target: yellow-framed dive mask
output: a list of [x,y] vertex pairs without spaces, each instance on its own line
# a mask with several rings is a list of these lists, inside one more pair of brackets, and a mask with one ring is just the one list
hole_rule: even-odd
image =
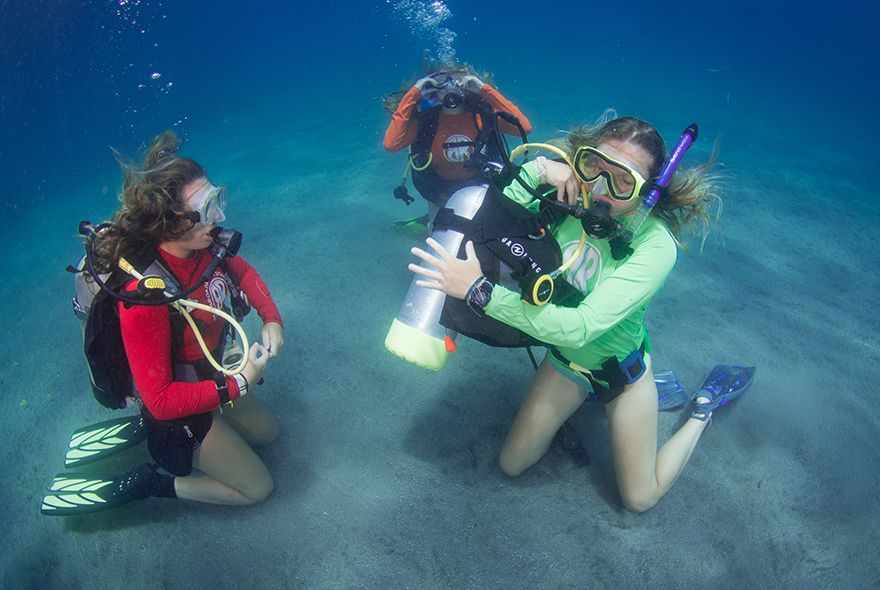
[[576,151],[573,163],[573,168],[581,180],[589,183],[598,181],[600,178],[604,178],[610,194],[615,200],[626,201],[640,195],[647,184],[646,180],[634,165],[617,156],[612,156],[593,146],[582,146]]

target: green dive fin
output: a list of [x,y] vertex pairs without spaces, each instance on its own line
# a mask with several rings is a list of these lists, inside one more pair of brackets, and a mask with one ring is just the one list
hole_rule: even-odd
[[654,372],[654,377],[658,393],[658,407],[660,411],[670,411],[679,408],[690,400],[690,396],[688,396],[675,374],[673,370],[662,370]]
[[429,217],[427,213],[423,215],[415,218],[404,220],[395,221],[393,225],[410,227],[415,226],[427,226],[428,221]]
[[41,514],[63,516],[100,511],[115,508],[131,501],[145,498],[154,495],[155,483],[160,476],[153,465],[146,463],[121,476],[95,476],[84,474],[57,474],[49,488],[49,493],[42,499]]
[[72,434],[70,440],[65,458],[65,467],[90,463],[134,446],[146,439],[148,433],[143,418],[139,415],[133,415],[106,421],[79,429]]

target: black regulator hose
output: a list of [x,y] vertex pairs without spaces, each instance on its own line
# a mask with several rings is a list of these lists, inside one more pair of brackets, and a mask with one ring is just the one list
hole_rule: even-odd
[[81,221],[78,227],[78,233],[86,237],[85,252],[86,265],[92,278],[99,288],[118,300],[131,305],[140,305],[149,306],[168,305],[186,297],[205,283],[214,272],[223,258],[237,255],[242,239],[241,233],[234,230],[217,227],[210,231],[214,242],[211,247],[213,258],[195,285],[191,288],[171,296],[145,294],[140,297],[117,292],[107,286],[105,282],[101,280],[100,273],[96,270],[93,259],[94,249],[94,241],[99,238],[99,233],[113,226],[107,222],[94,226],[88,221]]

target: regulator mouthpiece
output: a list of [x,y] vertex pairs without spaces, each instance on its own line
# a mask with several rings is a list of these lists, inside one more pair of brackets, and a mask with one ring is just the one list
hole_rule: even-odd
[[588,235],[594,238],[601,239],[609,237],[617,228],[617,222],[611,217],[609,204],[604,202],[595,202],[591,208],[586,210],[581,220],[584,229]]
[[217,226],[210,233],[214,242],[211,247],[211,251],[214,256],[221,257],[232,257],[237,255],[242,241],[242,234],[236,230],[224,228]]

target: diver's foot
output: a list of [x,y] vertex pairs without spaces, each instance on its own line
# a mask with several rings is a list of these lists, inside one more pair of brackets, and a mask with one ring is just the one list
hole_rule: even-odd
[[577,467],[581,467],[591,464],[591,459],[580,437],[574,428],[569,422],[565,422],[555,435],[554,440],[563,450],[567,452]]
[[744,394],[751,384],[754,377],[755,367],[748,367],[717,365],[706,379],[700,390],[694,396],[692,403],[692,410],[691,417],[701,421],[711,420],[714,410],[726,405]]
[[41,513],[45,515],[72,515],[110,509],[138,500],[150,497],[176,497],[173,476],[158,473],[156,466],[146,463],[120,476],[95,476],[74,473],[57,474],[42,502]]

